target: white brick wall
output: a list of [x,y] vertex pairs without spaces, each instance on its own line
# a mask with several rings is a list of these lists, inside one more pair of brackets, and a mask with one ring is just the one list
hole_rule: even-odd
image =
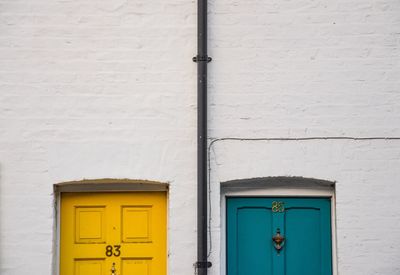
[[362,0],[342,1],[260,1],[256,0],[240,1],[211,1],[210,54],[215,60],[210,66],[211,122],[211,137],[230,136],[256,136],[351,135],[357,136],[384,135],[400,135],[400,116],[399,69],[400,44],[399,39],[400,17],[400,3],[396,1],[366,1]]
[[[57,182],[87,178],[121,178],[144,179],[170,182],[169,207],[169,274],[193,274],[192,264],[196,259],[196,69],[190,58],[196,53],[196,3],[192,1],[122,1],[88,1],[0,0],[0,273],[9,275],[36,274],[51,274],[53,234],[53,205],[52,185]],[[400,3],[394,0],[300,1],[223,1],[210,1],[210,75],[210,134],[212,138],[237,137],[358,136],[400,136],[400,62]],[[337,210],[339,274],[400,274],[400,244],[398,191],[399,186],[400,141],[369,141],[246,142],[223,141],[213,145],[211,169],[213,205],[219,206],[219,182],[232,179],[271,176],[306,176],[337,181]],[[211,274],[219,274],[219,237],[215,234]],[[212,229],[219,233],[219,208],[214,206]]]
[[169,1],[44,1],[0,0],[0,9],[0,200],[1,206],[0,273],[11,275],[36,274],[51,274],[53,233],[52,185],[57,182],[87,178],[120,178],[147,179],[170,182],[169,221],[169,274],[187,274],[191,272],[196,253],[196,186],[194,181],[196,173],[196,68],[191,59],[196,49],[196,6],[194,2],[177,0]]
[[[215,138],[241,137],[249,139],[279,137],[346,136],[362,137],[381,136],[400,136],[400,3],[396,1],[266,1],[251,0],[247,1],[211,1],[210,32],[211,37],[210,54],[213,58],[210,68],[210,137]],[[292,141],[225,141],[216,141],[211,149],[212,225],[213,235],[212,274],[219,274],[221,249],[219,240],[221,223],[219,183],[229,180],[273,176],[300,176],[337,181],[337,224],[338,268],[339,274],[380,274],[400,274],[400,233],[399,229],[400,207],[397,194],[400,190],[400,141],[366,141],[336,140]],[[386,237],[390,237],[390,244],[384,245]]]
[[220,200],[220,194],[219,183],[235,179],[243,179],[255,177],[276,176],[298,176],[336,181],[336,212],[338,268],[339,274],[398,274],[400,270],[399,258],[400,252],[400,231],[399,226],[400,216],[398,195],[400,180],[400,141],[385,141],[381,140],[369,141],[336,140],[302,141],[226,141],[216,141],[211,149],[212,163],[212,179],[211,183],[212,205],[212,221],[211,225],[213,238],[212,260],[214,264],[212,274],[220,274],[219,256],[222,251],[220,247],[221,222],[220,217],[225,215],[219,210]]
[[[213,61],[210,66],[210,137],[215,138],[243,137],[250,138],[333,136],[400,136],[400,3],[396,1],[266,1],[251,0],[247,1],[211,1],[210,51]],[[212,274],[218,275],[221,268],[219,264],[220,253],[219,240],[221,223],[219,182],[244,178],[275,176],[300,176],[337,181],[337,222],[338,266],[339,274],[380,274],[400,274],[400,268],[400,222],[400,206],[397,195],[400,190],[400,141],[365,141],[317,140],[308,141],[217,141],[211,149],[212,224],[213,236]]]

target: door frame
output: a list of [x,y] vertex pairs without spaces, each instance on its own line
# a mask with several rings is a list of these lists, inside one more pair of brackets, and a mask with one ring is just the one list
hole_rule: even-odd
[[234,181],[226,182],[221,184],[221,222],[220,245],[221,249],[220,258],[220,274],[226,275],[226,232],[227,228],[226,223],[226,205],[228,197],[271,197],[314,198],[318,197],[323,198],[330,198],[331,202],[331,221],[332,255],[332,275],[338,275],[337,250],[336,221],[336,205],[335,182],[314,180],[314,179],[306,180],[308,179],[301,178],[301,184],[297,184],[295,179],[280,181],[274,178],[259,179],[255,181],[249,180],[253,183],[249,185],[249,181],[245,180]]
[[[60,242],[60,231],[61,217],[60,213],[61,199],[61,193],[93,193],[132,192],[165,192],[166,198],[166,218],[167,222],[166,227],[167,228],[166,235],[166,245],[167,249],[166,254],[168,255],[169,245],[168,237],[169,219],[168,220],[169,212],[169,183],[143,180],[121,179],[91,179],[89,180],[73,181],[57,183],[53,185],[53,233],[52,274],[59,275],[60,267],[60,253],[61,249]],[[166,261],[167,264],[166,269],[168,275],[168,256]]]

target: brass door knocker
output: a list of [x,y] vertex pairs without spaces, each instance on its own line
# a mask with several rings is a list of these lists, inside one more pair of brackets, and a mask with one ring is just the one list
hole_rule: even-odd
[[277,228],[277,230],[276,235],[272,237],[273,243],[274,241],[274,246],[278,253],[279,254],[281,249],[282,249],[285,243],[285,237],[280,234],[280,228]]

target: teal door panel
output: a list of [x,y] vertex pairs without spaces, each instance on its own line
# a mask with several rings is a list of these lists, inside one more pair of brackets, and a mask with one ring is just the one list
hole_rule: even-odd
[[[271,207],[266,207],[262,200],[256,200],[249,203],[238,201],[228,201],[234,210],[230,212],[236,217],[233,219],[228,219],[229,224],[228,226],[231,230],[230,234],[237,237],[236,241],[231,243],[232,249],[228,250],[228,256],[231,260],[230,270],[235,274],[248,274],[249,270],[255,275],[271,274],[272,270],[272,258],[273,250],[270,246],[272,231],[272,214]],[[250,251],[257,251],[257,253],[247,253]]]
[[[227,198],[227,275],[332,275],[331,250],[331,225],[330,198],[235,198]],[[280,250],[276,249],[272,237],[279,232],[285,239]],[[273,209],[272,204],[279,201],[283,207],[279,209]]]

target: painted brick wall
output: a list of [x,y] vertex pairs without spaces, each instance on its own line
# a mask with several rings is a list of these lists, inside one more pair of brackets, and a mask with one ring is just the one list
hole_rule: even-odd
[[[226,216],[220,209],[220,194],[219,183],[235,179],[241,179],[274,176],[298,176],[336,181],[336,214],[338,274],[355,274],[359,275],[396,274],[400,272],[399,256],[400,252],[400,232],[399,228],[400,214],[400,203],[398,199],[400,172],[400,141],[395,142],[380,140],[373,141],[331,140],[313,141],[218,141],[213,144],[211,152],[212,160],[212,175],[211,188],[212,202],[211,207],[212,250],[213,274],[218,275],[223,267],[219,265],[220,252],[224,253],[224,249],[220,247],[221,225],[221,217]],[[381,245],[389,240],[388,245]]]
[[191,272],[196,253],[196,184],[196,67],[191,59],[196,49],[196,6],[194,2],[178,0],[168,1],[96,1],[44,1],[0,0],[0,148],[1,274],[17,275],[28,274],[51,274],[53,233],[53,204],[52,185],[57,182],[87,178],[118,178],[147,179],[172,183],[169,198],[169,266],[170,274],[187,274]]
[[[51,274],[53,255],[53,202],[52,185],[57,182],[87,178],[131,178],[170,182],[169,207],[169,274],[192,274],[196,251],[196,67],[191,60],[196,51],[196,5],[195,1],[91,0],[44,1],[0,0],[0,273],[9,275],[34,274]],[[213,58],[210,68],[210,134],[211,138],[234,137],[255,138],[313,136],[400,136],[400,66],[400,2],[392,0],[304,1],[223,1],[210,1],[210,54]],[[214,247],[211,257],[214,265],[210,273],[219,275],[219,182],[233,179],[283,175],[312,177],[337,181],[338,260],[340,274],[396,274],[400,272],[400,256],[399,205],[396,199],[399,183],[400,141],[227,142],[216,142],[212,151],[211,174],[213,215]],[[391,244],[377,234],[393,238]]]
[[[257,1],[223,1],[211,1],[210,55],[214,58],[210,68],[210,138],[278,138],[343,136],[364,137],[385,136],[400,137],[400,3],[396,1]],[[215,142],[211,148],[211,176],[213,249],[211,259],[214,263],[211,274],[216,275],[224,268],[219,265],[220,253],[224,254],[224,249],[220,247],[221,226],[220,197],[219,183],[230,180],[274,176],[299,176],[336,181],[338,266],[339,274],[400,274],[400,233],[399,229],[400,211],[397,195],[400,190],[400,140],[379,141],[329,140],[297,141],[238,141],[226,140]],[[381,246],[390,235],[390,244]]]
[[215,59],[210,67],[211,97],[211,136],[265,136],[342,135],[400,135],[399,55],[400,2],[396,1],[365,1],[361,0],[341,1],[261,1],[257,0],[239,1],[223,1],[211,1],[211,36],[210,55]]

